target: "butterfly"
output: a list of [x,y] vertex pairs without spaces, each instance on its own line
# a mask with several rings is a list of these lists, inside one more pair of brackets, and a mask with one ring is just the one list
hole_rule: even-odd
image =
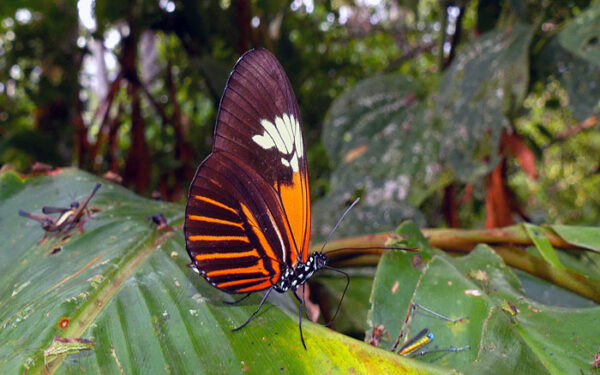
[[[212,152],[199,166],[191,183],[186,208],[184,230],[187,251],[191,258],[190,266],[216,288],[231,294],[246,293],[242,300],[255,292],[267,290],[257,309],[239,329],[247,325],[258,312],[272,291],[283,293],[291,290],[302,306],[303,302],[295,292],[316,272],[327,267],[327,258],[321,251],[308,255],[311,215],[306,153],[302,123],[297,102],[289,80],[277,59],[266,49],[256,49],[246,53],[238,60],[227,82],[220,104],[214,136]],[[299,324],[302,344],[306,348],[302,334],[302,307]]]

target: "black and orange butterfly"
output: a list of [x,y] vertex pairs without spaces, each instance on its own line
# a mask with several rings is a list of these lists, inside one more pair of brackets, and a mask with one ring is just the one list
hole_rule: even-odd
[[[185,218],[184,232],[187,250],[192,260],[190,266],[215,287],[227,293],[251,293],[266,290],[264,297],[256,310],[238,330],[251,321],[273,290],[282,293],[290,290],[294,292],[316,272],[326,267],[327,258],[321,251],[308,255],[310,231],[310,203],[307,164],[302,124],[297,102],[289,81],[281,65],[268,50],[250,50],[238,60],[228,80],[219,108],[212,152],[200,165],[190,186]],[[300,335],[304,346],[301,325],[301,307],[300,312]],[[294,293],[302,305],[303,301]]]

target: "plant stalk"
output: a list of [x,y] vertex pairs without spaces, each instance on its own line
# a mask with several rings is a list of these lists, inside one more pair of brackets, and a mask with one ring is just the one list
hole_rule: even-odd
[[[572,270],[564,270],[553,266],[540,257],[529,254],[516,246],[535,246],[523,227],[518,225],[503,228],[475,230],[449,229],[423,229],[422,232],[429,241],[432,247],[451,252],[469,252],[481,243],[489,245],[504,261],[508,265],[548,281],[596,302],[600,304],[600,282]],[[325,254],[335,249],[349,249],[345,251],[336,251],[329,256],[331,262],[339,266],[363,266],[376,265],[388,239],[396,235],[391,232],[340,239],[329,242],[324,249]],[[544,228],[545,235],[554,247],[570,250],[587,250],[572,244],[568,243],[548,228]],[[317,251],[321,248],[322,244],[317,244],[310,247],[310,252]]]

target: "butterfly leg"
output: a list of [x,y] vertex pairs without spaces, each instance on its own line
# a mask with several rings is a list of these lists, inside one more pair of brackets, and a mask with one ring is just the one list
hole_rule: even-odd
[[[328,327],[335,321],[335,320],[340,310],[341,306],[341,304],[348,289],[350,282],[350,275],[347,273],[341,270],[327,266],[326,266],[322,269],[327,269],[336,272],[340,273],[345,277],[347,282],[345,287],[341,298],[339,302],[335,313],[333,317],[329,322],[324,325]],[[354,205],[357,201],[355,201]]]
[[[306,305],[306,301],[305,299],[306,295],[304,290],[304,286],[303,284],[302,298],[301,305],[307,306]],[[304,311],[305,315],[308,320],[312,320],[310,316],[308,316],[308,312],[305,306]],[[300,301],[300,298],[297,293],[298,293],[298,290],[294,291],[296,292],[293,292],[297,300]]]
[[233,301],[223,301],[223,303],[230,305],[236,305],[241,302],[248,298],[252,293],[247,293],[245,296],[237,300]]
[[[294,292],[293,293],[293,294],[299,302],[300,303],[299,310],[299,325],[300,335],[301,341],[305,350],[307,350],[303,336],[302,325],[302,313],[304,309],[305,311],[305,304],[303,300]],[[303,285],[304,289],[305,285]]]
[[256,315],[262,307],[263,305],[266,301],[269,295],[273,289],[273,287],[272,287],[267,290],[267,291],[264,296],[259,305],[252,315],[251,315],[245,323],[238,327],[234,329],[231,330],[235,332],[245,327]]

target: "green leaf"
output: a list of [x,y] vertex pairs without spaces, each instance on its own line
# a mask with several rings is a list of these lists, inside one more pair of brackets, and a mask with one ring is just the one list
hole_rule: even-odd
[[559,37],[560,44],[566,49],[591,63],[600,66],[600,29],[598,26],[600,23],[600,3],[596,2],[591,4],[585,11],[581,13],[569,22],[565,28],[560,32]]
[[322,301],[326,298],[327,303],[321,305],[326,307],[326,311],[323,312],[325,318],[324,323],[331,321],[340,302],[342,302],[337,318],[327,326],[337,331],[344,333],[353,337],[362,338],[364,332],[367,328],[366,321],[369,304],[369,299],[373,283],[374,271],[373,267],[345,269],[343,271],[349,274],[351,280],[345,295],[343,293],[347,282],[346,278],[334,272],[329,271],[320,273],[311,280],[313,286],[317,286],[318,296],[312,300]]
[[439,159],[440,125],[433,116],[433,112],[425,107],[418,99],[421,88],[418,83],[400,74],[391,74],[365,79],[339,97],[332,105],[326,117],[323,133],[323,141],[330,158],[336,166],[331,175],[329,194],[314,204],[313,210],[320,213],[313,223],[314,237],[325,237],[349,203],[357,197],[363,198],[353,213],[353,220],[346,222],[340,228],[340,234],[366,233],[392,229],[404,218],[422,218],[422,214],[416,208],[427,198],[449,182],[450,176],[443,172]]
[[[74,231],[66,238],[51,237],[38,244],[43,235],[39,224],[18,216],[18,209],[39,213],[44,205],[68,206],[72,200],[82,200],[98,181],[97,177],[75,170],[65,170],[53,177],[39,177],[23,180],[10,171],[0,175],[0,221],[0,280],[5,286],[0,292],[0,374],[79,373],[140,373],[149,374],[178,373],[236,374],[243,372],[260,374],[278,372],[309,373],[315,370],[332,373],[392,373],[397,371],[439,373],[443,370],[386,352],[304,320],[303,328],[308,350],[303,350],[299,337],[297,312],[281,307],[290,304],[290,295],[283,295],[267,303],[259,315],[242,331],[232,332],[232,328],[240,326],[256,308],[261,296],[257,294],[238,306],[226,305],[221,301],[232,298],[212,287],[187,267],[189,261],[181,229],[184,209],[182,205],[145,199],[106,181],[90,203],[97,211],[83,223],[83,232]],[[161,212],[175,231],[159,232],[149,218]],[[70,345],[57,350],[55,336],[76,340],[91,340],[93,345]],[[66,328],[57,327],[60,321],[69,321]]]
[[596,227],[575,226],[557,225],[552,225],[551,228],[561,237],[567,242],[572,244],[598,252],[600,252],[600,228]]
[[[520,373],[553,374],[588,372],[592,369],[589,364],[597,350],[597,334],[592,328],[600,315],[600,308],[566,308],[544,305],[528,298],[516,276],[488,246],[480,245],[467,256],[454,258],[431,248],[414,224],[408,223],[400,227],[397,233],[408,237],[408,246],[420,247],[421,251],[418,255],[390,252],[383,256],[375,277],[369,321],[371,327],[382,324],[389,333],[390,338],[385,337],[380,346],[388,349],[401,331],[408,307],[412,303],[418,303],[450,318],[469,317],[457,322],[447,322],[417,309],[405,332],[405,337],[409,337],[423,328],[427,328],[436,335],[431,349],[470,345],[470,350],[442,355],[433,353],[419,357],[418,359],[448,366],[467,373]],[[515,307],[516,313],[512,310],[510,303]]]
[[544,259],[551,264],[556,267],[560,268],[565,269],[565,268],[560,261],[556,253],[556,252],[547,236],[545,234],[542,228],[528,223],[522,223],[528,235],[534,243],[536,247]]
[[27,129],[18,131],[11,134],[0,141],[0,156],[12,149],[20,151],[28,155],[34,160],[48,163],[57,164],[61,162],[61,159],[51,136],[43,134],[37,131]]
[[445,73],[437,104],[437,110],[442,116],[445,123],[440,152],[446,157],[457,176],[464,181],[471,181],[490,172],[500,159],[498,148],[501,131],[509,126],[509,119],[514,117],[526,95],[529,79],[529,47],[533,33],[532,27],[515,24],[510,29],[493,31],[485,34],[468,46],[453,62]]
[[555,37],[546,43],[534,62],[535,69],[541,76],[555,76],[566,90],[569,97],[569,105],[574,116],[577,120],[582,121],[600,110],[600,86],[596,83],[600,81],[600,67],[573,54],[563,48]]

